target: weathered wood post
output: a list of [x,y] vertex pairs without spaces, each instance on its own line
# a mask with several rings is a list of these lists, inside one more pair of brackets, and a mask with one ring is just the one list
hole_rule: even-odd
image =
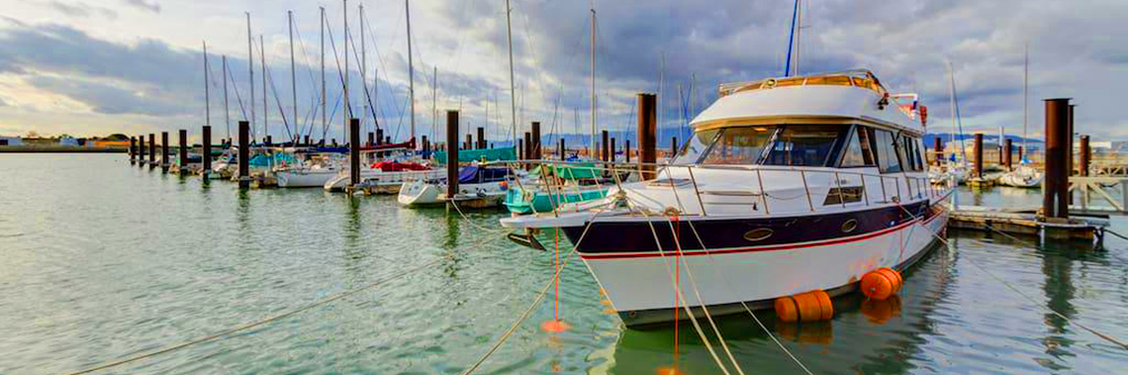
[[138,149],[137,166],[144,166],[146,153],[145,139],[144,135],[138,136]]
[[1019,162],[1021,163],[1025,160],[1024,157],[1024,147],[1020,145],[1017,149],[1018,150],[1017,154]]
[[533,148],[532,137],[531,132],[524,132],[524,151],[522,159],[523,160],[533,159]]
[[156,158],[157,150],[157,145],[155,135],[154,133],[149,133],[149,165],[150,169],[156,168],[158,166]]
[[484,127],[477,127],[477,139],[478,137],[477,149],[487,149],[487,141],[485,135],[485,131]]
[[353,188],[357,187],[360,183],[360,148],[360,124],[359,119],[351,118],[350,121],[349,135],[350,157],[350,187]]
[[190,173],[188,166],[187,129],[179,129],[178,134],[179,147],[178,152],[178,159],[179,169],[178,173],[181,175],[185,175]]
[[678,140],[676,136],[672,137],[671,146],[671,158],[672,158],[677,155],[678,151]]
[[453,201],[453,198],[457,195],[459,178],[458,157],[458,148],[457,146],[459,138],[459,112],[455,110],[447,110],[447,145],[451,145],[447,149],[447,188],[446,195],[447,199]]
[[265,141],[265,145],[268,146],[272,146],[273,144],[272,140],[272,136],[268,135],[267,134]]
[[383,129],[376,129],[376,134],[375,139],[376,145],[380,145],[383,144],[383,140],[384,136]]
[[370,147],[375,145],[375,133],[373,132],[368,132],[367,135],[367,142],[366,146]]
[[201,164],[202,168],[201,173],[205,178],[210,175],[212,158],[211,155],[211,126],[206,125],[202,127],[202,141]]
[[657,133],[656,112],[656,105],[657,95],[650,93],[639,93],[637,96],[638,106],[637,104],[638,112],[637,116],[638,126],[639,161],[642,165],[640,169],[643,171],[640,177],[644,180],[653,179],[655,169],[653,164],[656,163],[656,137]]
[[614,163],[616,159],[616,138],[612,137],[609,142],[609,159],[608,157],[609,162]]
[[307,146],[307,147],[311,145],[310,140],[310,136],[308,135],[304,135],[304,139],[303,146]]
[[135,165],[136,160],[135,159],[135,152],[136,140],[132,135],[130,138],[130,142],[128,151],[129,161],[131,165]]
[[532,131],[532,159],[538,160],[542,159],[542,155],[541,126],[540,122],[535,121],[531,123]]
[[944,156],[943,150],[942,141],[940,137],[934,137],[934,162],[938,167],[942,163]]
[[1090,135],[1084,135],[1080,137],[1080,163],[1079,176],[1089,176],[1089,171],[1091,162],[1092,154],[1090,143]]
[[1068,167],[1066,158],[1070,155],[1067,151],[1069,134],[1068,122],[1069,118],[1069,99],[1065,98],[1045,99],[1045,124],[1046,146],[1044,154],[1045,164],[1043,200],[1043,216],[1050,218],[1068,218]]
[[477,144],[473,141],[472,134],[466,134],[466,138],[465,147],[463,147],[467,150],[471,150],[476,148],[474,146]]
[[517,159],[520,160],[524,160],[525,158],[525,149],[524,144],[522,139],[518,138],[516,148],[517,146],[516,154],[517,152]]
[[558,149],[559,157],[561,161],[566,160],[567,157],[566,152],[565,144],[565,140],[562,136],[559,140],[559,144]]
[[161,132],[161,161],[160,166],[162,170],[162,173],[167,173],[171,164],[169,160],[170,156],[168,137],[168,131],[163,131],[165,132]]
[[422,141],[422,150],[424,154],[429,154],[431,150],[431,146],[427,136],[423,135],[421,139]]
[[983,177],[984,152],[983,149],[983,133],[978,133],[974,135],[974,153],[975,157],[974,168],[974,177],[982,179]]
[[246,189],[250,187],[249,159],[250,159],[249,152],[250,143],[249,134],[249,121],[239,121],[238,138],[238,147],[237,154],[238,172],[237,176],[238,180],[238,185],[240,189]]
[[[1076,105],[1070,104],[1068,107],[1067,121],[1068,131],[1066,150],[1067,156],[1066,160],[1067,164],[1066,176],[1072,176],[1074,172],[1074,157],[1073,150],[1075,129],[1074,124],[1074,112]],[[1070,193],[1070,200],[1072,203],[1072,193]]]
[[626,163],[630,163],[631,153],[630,140],[626,138],[625,142],[624,153],[625,157],[625,161]]
[[386,136],[385,139],[385,144],[390,144],[392,143],[391,138],[391,136]]
[[1011,139],[1006,139],[1004,143],[1005,143],[1004,150],[1004,156],[1003,158],[1005,166],[1007,170],[1013,170],[1013,158],[1012,160],[1013,143]]
[[601,132],[602,137],[602,141],[600,147],[600,155],[601,153],[600,160],[605,162],[609,161],[608,152],[609,154],[609,133],[606,129]]

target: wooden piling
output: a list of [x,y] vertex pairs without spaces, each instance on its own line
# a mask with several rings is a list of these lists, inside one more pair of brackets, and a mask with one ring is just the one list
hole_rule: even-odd
[[384,139],[383,129],[377,129],[375,139],[376,145],[380,145],[383,144],[383,137]]
[[170,165],[169,160],[170,154],[168,142],[168,133],[168,131],[161,132],[161,161],[160,166],[162,170],[162,173],[167,173]]
[[[457,195],[458,189],[459,176],[458,163],[458,148],[456,147],[448,147],[447,152],[447,186],[446,197],[451,200]],[[459,123],[459,112],[455,110],[447,110],[447,145],[457,145],[458,141]]]
[[211,164],[212,160],[211,155],[211,126],[206,125],[202,127],[202,141],[201,164],[202,168],[201,171],[201,175],[206,177],[211,173]]
[[477,127],[477,139],[478,137],[477,149],[487,149],[487,141],[485,135],[485,131],[484,127]]
[[678,141],[676,136],[672,137],[671,146],[671,159],[677,155],[678,153]]
[[1006,139],[1004,148],[1003,153],[1003,158],[1005,166],[1007,170],[1013,170],[1013,158],[1012,160],[1013,143],[1011,139]]
[[[1067,153],[1066,160],[1067,165],[1066,176],[1072,176],[1074,172],[1074,160],[1073,150],[1075,129],[1074,124],[1074,112],[1076,105],[1071,104],[1068,106],[1067,119],[1067,125],[1068,127],[1065,152]],[[1072,202],[1072,195],[1070,199]]]
[[375,133],[373,132],[368,132],[367,135],[367,142],[366,146],[370,147],[375,145]]
[[614,163],[616,159],[616,138],[612,137],[609,142],[609,154],[608,161]]
[[1090,145],[1090,135],[1084,135],[1080,137],[1080,163],[1079,176],[1089,176],[1089,170],[1091,162],[1092,152]]
[[188,165],[187,129],[179,129],[178,134],[179,147],[178,152],[178,164],[179,168],[178,173],[181,175],[186,175],[190,173]]
[[426,154],[430,153],[431,147],[430,143],[427,136],[423,135],[421,138],[422,142],[422,150],[424,154]]
[[303,145],[308,147],[309,146],[311,145],[310,141],[310,137],[309,135],[305,135],[304,137],[304,141]]
[[149,162],[150,170],[158,166],[156,161],[157,147],[155,135],[154,133],[149,133]]
[[522,160],[532,159],[534,154],[533,153],[533,147],[532,136],[531,132],[524,132],[524,152]]
[[524,144],[522,139],[518,138],[517,143],[517,149],[516,151],[518,160],[524,160],[525,158],[525,149]]
[[360,133],[360,124],[359,119],[353,118],[350,121],[349,135],[350,157],[350,187],[356,188],[360,183]]
[[249,121],[239,121],[237,158],[238,166],[238,185],[240,189],[248,189],[250,186],[249,159],[250,159],[249,152],[250,141],[249,136]]
[[1020,145],[1017,149],[1018,149],[1017,155],[1018,157],[1019,162],[1022,163],[1024,160],[1024,147]]
[[567,156],[566,153],[565,140],[562,136],[559,140],[559,144],[558,149],[559,158],[561,161],[566,160]]
[[131,165],[135,165],[136,161],[135,159],[136,145],[136,141],[135,137],[131,136],[130,138],[130,142],[128,151],[129,161]]
[[532,158],[538,160],[542,159],[542,155],[541,132],[541,126],[540,122],[535,121],[531,123],[532,133],[532,148],[531,146],[532,154]]
[[602,137],[602,141],[600,146],[600,155],[601,153],[600,160],[605,162],[609,161],[608,155],[609,149],[609,133],[606,129],[601,132]]
[[1043,216],[1050,218],[1068,218],[1068,165],[1066,159],[1069,155],[1068,148],[1069,129],[1068,124],[1070,107],[1068,98],[1045,99],[1045,126],[1046,148],[1044,154],[1044,161],[1045,167],[1043,193]]
[[137,154],[138,152],[137,161],[137,165],[142,166],[145,164],[146,149],[145,144],[145,139],[144,135],[138,136],[138,143]]
[[391,136],[386,136],[385,139],[385,144],[391,144]]
[[625,161],[626,163],[630,163],[631,153],[630,140],[626,138],[625,142],[624,153],[625,157]]
[[974,168],[974,176],[977,178],[983,178],[983,157],[984,153],[983,148],[983,133],[978,133],[974,135],[974,153],[975,157]]
[[265,145],[268,146],[272,146],[273,144],[272,140],[272,136],[268,135],[267,135],[265,139]]
[[637,96],[638,106],[637,112],[639,153],[639,162],[643,164],[640,169],[644,172],[640,174],[643,180],[654,179],[654,165],[652,164],[656,163],[656,134],[657,136],[656,105],[657,95],[650,93],[639,93]]

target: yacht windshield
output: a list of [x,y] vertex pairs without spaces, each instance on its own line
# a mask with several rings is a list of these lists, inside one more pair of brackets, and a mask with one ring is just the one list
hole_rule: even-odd
[[850,127],[841,125],[766,125],[734,127],[698,132],[691,142],[680,154],[674,164],[687,164],[695,162],[706,165],[750,165],[755,164],[797,166],[824,166],[828,165],[840,139],[844,139],[849,132]]

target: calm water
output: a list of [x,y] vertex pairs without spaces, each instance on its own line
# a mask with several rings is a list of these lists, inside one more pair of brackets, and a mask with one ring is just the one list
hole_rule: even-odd
[[[177,344],[294,309],[432,261],[438,262],[365,292],[227,337],[104,371],[109,374],[249,374],[458,373],[482,355],[532,301],[554,270],[551,256],[509,244],[495,224],[500,212],[476,213],[467,221],[439,210],[399,209],[392,197],[350,197],[313,190],[256,190],[240,193],[230,182],[205,183],[129,166],[124,155],[5,155],[0,161],[0,374],[47,374],[74,371]],[[823,324],[777,325],[771,312],[757,314],[815,374],[898,373],[1127,373],[1128,353],[1049,313],[1047,306],[1123,341],[1128,332],[1128,243],[1111,237],[1104,252],[1052,243],[1038,250],[1035,242],[968,232],[952,234],[952,248],[939,248],[908,273],[900,300],[875,305],[852,296],[835,300],[836,318]],[[583,263],[575,259],[565,269],[559,297],[559,314],[573,329],[553,336],[542,331],[539,324],[553,317],[552,299],[545,301],[479,373],[572,373],[653,374],[658,367],[676,364],[688,375],[721,373],[689,324],[681,324],[679,356],[673,355],[674,329],[627,330],[609,310]],[[746,314],[719,319],[722,334],[746,374],[801,372]],[[963,203],[1038,204],[1038,194],[999,189],[977,198],[966,192]],[[978,263],[1038,301],[1032,304],[986,275]],[[1128,225],[1117,218],[1113,228],[1128,234]]]

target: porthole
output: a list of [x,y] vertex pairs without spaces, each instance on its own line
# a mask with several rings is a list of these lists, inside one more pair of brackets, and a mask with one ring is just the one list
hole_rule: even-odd
[[857,223],[856,219],[849,219],[842,224],[840,229],[844,233],[850,233],[857,229],[858,224]]
[[774,233],[773,229],[767,228],[759,228],[748,231],[743,235],[744,239],[751,242],[756,242],[764,240],[770,238]]

